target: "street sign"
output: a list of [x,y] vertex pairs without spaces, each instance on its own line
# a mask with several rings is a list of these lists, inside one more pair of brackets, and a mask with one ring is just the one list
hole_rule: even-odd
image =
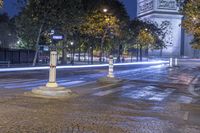
[[64,36],[62,35],[53,35],[52,38],[53,40],[57,40],[57,41],[65,39],[64,38]]

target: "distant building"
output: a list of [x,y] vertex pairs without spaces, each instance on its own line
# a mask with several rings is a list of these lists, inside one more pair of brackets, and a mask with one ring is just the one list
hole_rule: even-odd
[[17,36],[16,32],[16,28],[13,21],[11,20],[10,20],[9,16],[5,13],[1,14],[0,15],[0,48],[15,48],[17,44],[18,39]]
[[190,43],[192,39],[192,36],[187,35],[184,30],[181,26],[183,17],[179,12],[179,8],[178,8],[176,0],[137,0],[137,17],[142,20],[147,20],[153,21],[161,25],[163,21],[168,21],[170,24],[168,28],[167,35],[164,41],[166,42],[167,48],[160,50],[150,50],[149,53],[150,56],[158,56],[162,55],[164,57],[196,57],[199,55],[199,51],[197,50],[192,49]]

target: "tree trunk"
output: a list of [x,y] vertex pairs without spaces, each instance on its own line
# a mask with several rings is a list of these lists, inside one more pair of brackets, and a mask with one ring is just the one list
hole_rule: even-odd
[[79,44],[78,55],[78,59],[79,63],[81,60],[80,56],[81,58],[81,46]]
[[67,43],[67,33],[64,33],[64,37],[65,35],[64,40],[62,44],[63,47],[62,52],[62,64],[67,64],[67,47],[66,49]]
[[106,32],[105,32],[101,40],[100,54],[99,57],[100,55],[99,60],[101,63],[102,61],[103,49],[104,41],[105,43]]
[[133,62],[133,50],[131,50],[131,62]]
[[43,23],[40,27],[37,39],[36,44],[36,50],[33,62],[32,66],[35,66],[36,64],[38,54],[39,50],[39,43],[41,34],[43,27],[44,24]]
[[93,64],[93,45],[91,48],[91,64]]
[[140,61],[142,61],[142,46],[140,44]]
[[84,51],[84,62],[86,62],[86,51]]
[[149,59],[149,48],[147,46],[147,62]]
[[65,48],[63,48],[62,53],[62,62],[63,66],[65,64],[67,64],[67,49]]
[[90,64],[90,57],[89,59],[90,52],[90,48],[89,48],[87,53],[88,55],[88,64]]
[[162,57],[163,49],[164,48],[161,48],[160,53],[160,57]]
[[119,45],[118,48],[118,52],[117,61],[118,63],[121,62],[121,54],[122,56],[121,51],[121,45]]
[[137,43],[137,63],[139,60],[139,47]]

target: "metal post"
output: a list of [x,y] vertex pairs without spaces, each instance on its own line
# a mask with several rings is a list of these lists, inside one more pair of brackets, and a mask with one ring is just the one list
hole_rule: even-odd
[[173,58],[170,58],[169,65],[169,67],[173,67]]
[[46,87],[58,87],[58,84],[56,82],[56,72],[57,58],[57,52],[55,51],[51,51],[50,56],[50,64],[49,77],[49,81],[46,85]]
[[107,76],[107,77],[112,78],[114,78],[114,73],[113,75],[114,69],[113,70],[114,66],[113,61],[113,57],[114,56],[110,55],[109,60],[109,72]]

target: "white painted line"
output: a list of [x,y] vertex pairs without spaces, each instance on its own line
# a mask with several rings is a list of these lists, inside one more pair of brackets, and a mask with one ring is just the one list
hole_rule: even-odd
[[57,85],[60,85],[63,86],[61,85],[66,86],[71,86],[77,84],[79,84],[84,82],[86,81],[70,81],[72,82],[61,83]]
[[177,100],[178,103],[182,103],[189,104],[193,101],[193,98],[185,96],[180,96]]
[[168,88],[169,89],[165,89],[164,92],[158,93],[153,96],[148,99],[150,100],[157,101],[161,101],[168,97],[171,93],[172,93],[176,90],[172,89]]
[[97,96],[103,96],[107,95],[120,91],[122,89],[113,89],[111,90],[101,91],[94,94],[92,95]]
[[185,112],[183,118],[185,121],[189,119],[189,112]]
[[191,93],[193,95],[198,97],[199,95],[199,94],[195,92],[195,89],[193,84],[190,84],[188,88],[189,93]]
[[94,88],[91,89],[93,90],[98,90],[104,88],[110,87],[114,85],[115,84],[111,84],[107,85]]
[[94,83],[96,83],[96,81],[91,81],[89,82],[85,81],[85,82],[75,85],[72,86],[75,87],[82,86]]
[[126,85],[121,87],[124,89],[129,89],[135,87],[135,85]]
[[[16,88],[21,88],[38,86],[44,85],[49,81],[47,80],[37,80],[39,81],[28,82],[24,82],[15,84],[12,83],[5,85],[4,89],[5,88],[9,89]],[[58,84],[61,83],[71,81],[69,80],[58,80],[57,82]]]
[[37,81],[37,79],[24,79],[26,80],[22,79],[8,79],[7,81],[6,81],[1,82],[0,80],[0,86],[2,86],[2,84],[11,84],[12,83],[13,84],[14,83],[27,82]]

